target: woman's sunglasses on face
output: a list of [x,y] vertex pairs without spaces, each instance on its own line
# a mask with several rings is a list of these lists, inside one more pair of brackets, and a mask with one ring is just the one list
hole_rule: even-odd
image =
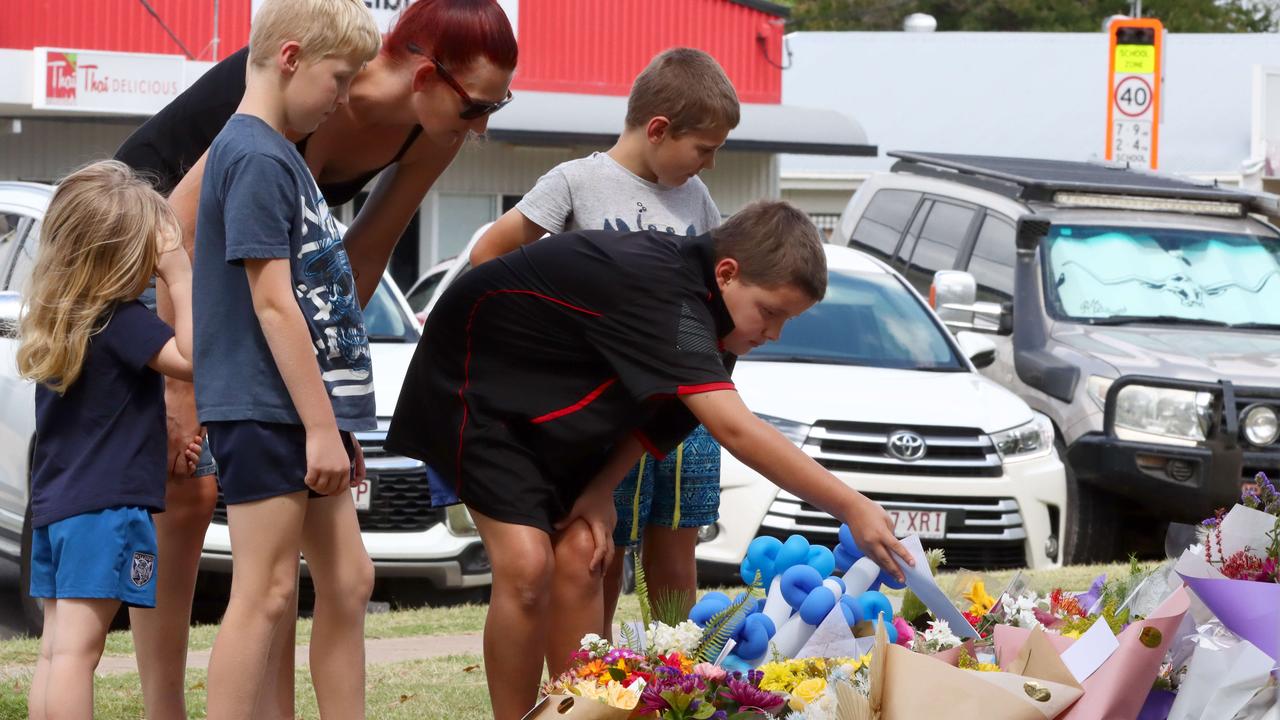
[[509,104],[514,96],[509,89],[506,96],[502,101],[492,102],[475,101],[462,86],[437,59],[427,54],[414,44],[406,44],[406,49],[410,52],[427,58],[434,64],[437,75],[457,93],[464,103],[460,116],[461,119],[472,120],[494,113]]

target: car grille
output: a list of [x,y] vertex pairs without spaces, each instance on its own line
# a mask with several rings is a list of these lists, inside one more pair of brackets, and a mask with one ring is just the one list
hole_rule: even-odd
[[[913,510],[946,511],[947,523],[944,539],[920,539],[925,549],[940,548],[946,552],[948,566],[952,568],[987,569],[1024,567],[1026,563],[1024,544],[1027,536],[1017,501],[1011,498],[981,497],[955,497],[868,493],[868,497],[889,510]],[[833,546],[838,542],[839,521],[816,507],[785,491],[780,491],[762,522],[760,533],[777,537],[784,540],[791,535],[802,535],[812,543]]]
[[[421,462],[401,456],[388,454],[383,448],[386,432],[386,421],[380,421],[378,431],[355,432],[364,452],[368,476],[373,480],[373,493],[369,509],[357,512],[361,530],[368,532],[417,532],[424,531],[445,519],[445,509],[432,507],[424,466]],[[226,508],[220,490],[212,521],[226,525]]]
[[[804,450],[828,470],[837,471],[900,475],[966,477],[999,477],[1003,475],[1002,462],[990,438],[980,430],[968,428],[893,425],[855,422],[819,421],[811,429],[804,445]],[[888,450],[889,435],[900,430],[908,430],[919,434],[925,443],[925,454],[921,459],[908,461],[892,456]]]

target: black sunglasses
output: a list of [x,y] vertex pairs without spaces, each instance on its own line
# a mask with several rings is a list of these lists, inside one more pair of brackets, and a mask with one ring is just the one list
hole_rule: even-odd
[[491,114],[501,109],[511,102],[514,96],[509,89],[506,96],[503,100],[496,102],[483,102],[474,100],[463,87],[436,58],[427,54],[414,44],[408,43],[405,48],[410,52],[427,58],[434,64],[437,75],[449,85],[459,96],[463,100],[464,106],[459,115],[461,119],[471,120]]

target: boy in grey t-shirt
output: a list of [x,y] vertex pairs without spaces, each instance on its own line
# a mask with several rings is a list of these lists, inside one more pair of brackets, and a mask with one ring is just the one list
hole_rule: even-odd
[[[561,164],[545,174],[516,207],[499,219],[479,241],[469,258],[475,266],[550,234],[579,229],[654,230],[689,236],[705,234],[720,223],[719,211],[697,173],[714,166],[715,155],[739,120],[740,110],[736,92],[716,60],[702,51],[679,47],[659,54],[637,78],[630,93],[624,131],[611,150]],[[616,526],[604,529],[595,526],[602,520],[581,514],[595,539],[612,530],[614,545],[628,547],[643,543],[643,564],[652,599],[679,593],[689,609],[696,593],[695,550],[698,528],[718,521],[720,446],[701,426],[665,458],[646,454],[615,491]],[[578,638],[587,633],[606,633],[610,627],[621,583],[622,553],[614,554],[604,581],[604,617],[599,617],[599,597],[557,598],[556,631],[549,634],[553,639]],[[561,647],[547,647],[547,663],[552,675],[562,671],[577,642]],[[583,531],[576,508],[555,540],[556,547],[573,545],[577,541],[564,535]],[[556,561],[557,575],[572,563]],[[552,587],[576,586],[555,578]]]

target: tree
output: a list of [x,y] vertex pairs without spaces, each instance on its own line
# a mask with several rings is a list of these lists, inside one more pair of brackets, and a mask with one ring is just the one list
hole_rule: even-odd
[[[1096,32],[1107,17],[1131,12],[1130,3],[1124,0],[781,0],[792,7],[791,28],[797,30],[900,30],[904,17],[913,12],[924,12],[937,18],[939,30],[996,31]],[[1143,16],[1160,18],[1170,32],[1270,32],[1280,29],[1280,11],[1273,0],[1144,0]]]

